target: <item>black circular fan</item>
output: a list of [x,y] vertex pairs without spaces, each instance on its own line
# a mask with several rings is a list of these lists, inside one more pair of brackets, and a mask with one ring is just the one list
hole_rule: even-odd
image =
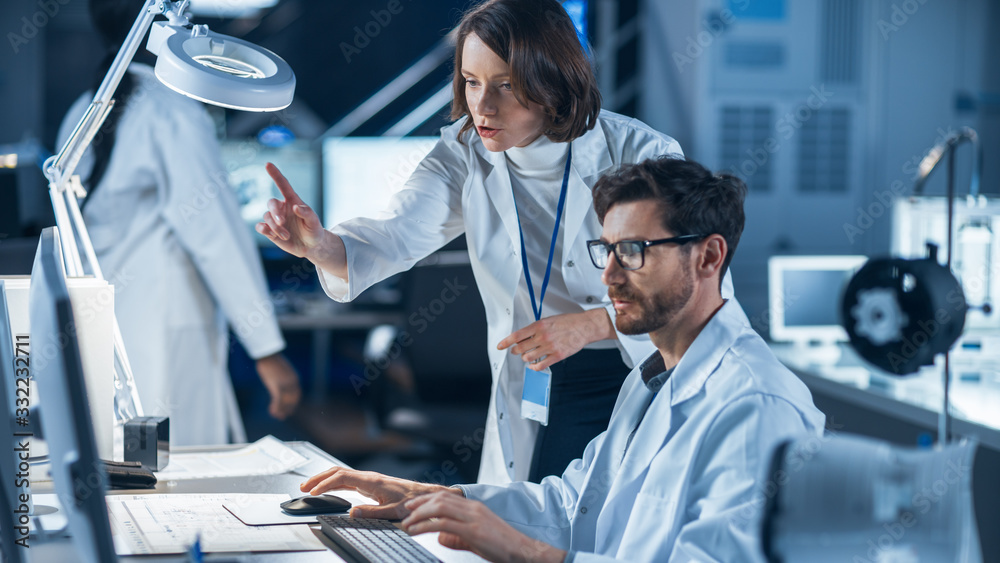
[[849,336],[852,347],[867,361],[888,372],[900,375],[915,373],[921,366],[933,364],[934,356],[946,352],[962,333],[968,307],[960,284],[948,269],[938,263],[932,250],[931,257],[915,260],[892,258],[872,259],[858,271],[847,286],[841,304],[842,323]]

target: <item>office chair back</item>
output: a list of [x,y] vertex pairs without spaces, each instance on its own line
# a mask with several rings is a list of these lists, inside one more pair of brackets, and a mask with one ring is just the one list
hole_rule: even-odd
[[413,341],[406,351],[406,356],[412,370],[420,399],[429,404],[463,401],[487,403],[492,382],[492,377],[487,354],[487,323],[484,308],[466,251],[443,251],[403,275],[403,295],[405,315],[404,327]]

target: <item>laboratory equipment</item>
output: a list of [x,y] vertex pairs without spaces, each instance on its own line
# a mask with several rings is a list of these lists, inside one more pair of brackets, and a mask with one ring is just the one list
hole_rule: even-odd
[[873,259],[863,266],[851,280],[843,295],[841,314],[852,346],[865,359],[883,370],[898,375],[914,374],[921,366],[933,365],[935,355],[947,352],[961,334],[965,323],[967,307],[961,285],[948,269],[937,262],[937,247],[930,245],[928,258],[913,260],[890,258]]
[[[943,354],[943,404],[939,417],[938,444],[947,443],[950,433],[949,387],[950,383],[950,348],[961,335],[969,308],[961,285],[951,272],[954,257],[955,149],[964,142],[971,142],[974,150],[973,173],[971,177],[969,199],[975,199],[979,194],[979,169],[982,162],[977,132],[966,127],[932,147],[918,166],[919,174],[914,187],[915,194],[920,195],[927,179],[944,155],[948,156],[945,233],[946,243],[946,263],[943,268],[937,261],[937,245],[927,243],[928,258],[915,260],[897,259],[883,259],[870,261],[852,280],[842,300],[842,323],[851,335],[851,344],[865,360],[884,368],[888,365],[892,373],[903,375],[915,372],[920,366],[932,364],[936,355]],[[985,315],[992,314],[992,305],[984,302],[978,308]]]
[[136,462],[153,471],[163,471],[169,463],[169,418],[164,416],[155,417],[136,417],[126,422],[124,428],[124,454],[125,462]]
[[[1000,199],[979,196],[955,199],[952,203],[954,254],[952,264],[954,273],[961,281],[970,309],[967,321],[967,331],[974,333],[996,332],[1000,327],[1000,314],[992,314],[1000,291],[1000,278],[993,265],[1000,265]],[[926,243],[938,244],[945,258],[948,235],[948,199],[940,196],[912,196],[896,200],[893,206],[892,254],[905,258],[916,258],[924,255]],[[1000,359],[1000,349],[994,348],[983,352],[991,352]]]

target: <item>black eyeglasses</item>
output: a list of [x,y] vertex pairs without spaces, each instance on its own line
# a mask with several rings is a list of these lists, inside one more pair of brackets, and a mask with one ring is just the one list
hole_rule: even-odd
[[602,270],[606,268],[610,254],[614,253],[617,262],[625,270],[639,270],[644,264],[644,252],[647,247],[671,243],[681,245],[700,240],[708,235],[692,234],[662,239],[642,241],[638,240],[625,240],[614,243],[606,243],[600,240],[591,240],[587,242],[589,252],[593,265]]

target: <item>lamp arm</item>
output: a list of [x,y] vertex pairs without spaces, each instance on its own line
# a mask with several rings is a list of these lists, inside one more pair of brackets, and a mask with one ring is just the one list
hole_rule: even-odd
[[951,153],[963,142],[968,141],[973,145],[973,166],[969,189],[969,195],[974,198],[979,195],[981,174],[983,161],[982,154],[982,149],[977,132],[969,127],[964,127],[957,132],[950,135],[929,150],[927,154],[918,165],[918,174],[913,189],[914,195],[922,195],[923,189],[929,176],[941,161],[943,157]]
[[[919,166],[920,173],[914,188],[914,194],[920,194],[930,174],[940,162],[943,156],[947,156],[947,190],[946,194],[947,208],[947,266],[950,271],[953,255],[953,237],[955,182],[955,148],[965,140],[973,144],[973,169],[970,184],[970,197],[974,198],[978,195],[982,158],[981,146],[976,131],[968,127],[964,127],[958,132],[953,134],[931,149]],[[943,394],[942,409],[938,422],[938,444],[943,445],[949,443],[951,430],[950,399],[950,355],[948,351],[944,352]]]
[[[74,172],[80,160],[106,119],[114,105],[113,96],[156,15],[167,12],[172,22],[185,23],[183,16],[186,0],[178,10],[170,0],[146,0],[103,80],[98,88],[90,105],[59,152],[45,161],[43,169],[49,184],[50,196],[63,247],[63,255],[68,275],[81,276],[85,274],[80,255],[81,246],[94,277],[104,279],[79,207],[78,198],[86,194]],[[113,326],[116,417],[123,420],[144,414],[117,320],[115,316]]]
[[[918,166],[919,171],[914,186],[914,195],[921,195],[927,179],[943,158],[947,156],[947,189],[946,193],[947,215],[947,256],[946,267],[950,270],[952,265],[955,183],[955,150],[957,146],[967,141],[973,145],[973,166],[969,189],[969,197],[973,199],[979,195],[980,179],[983,162],[981,146],[977,132],[969,127],[962,127],[959,131],[951,134],[930,149]],[[938,419],[938,444],[943,445],[949,442],[951,429],[950,400],[950,354],[946,350],[944,354],[943,393],[942,409]],[[936,254],[932,252],[931,259],[936,260]]]

